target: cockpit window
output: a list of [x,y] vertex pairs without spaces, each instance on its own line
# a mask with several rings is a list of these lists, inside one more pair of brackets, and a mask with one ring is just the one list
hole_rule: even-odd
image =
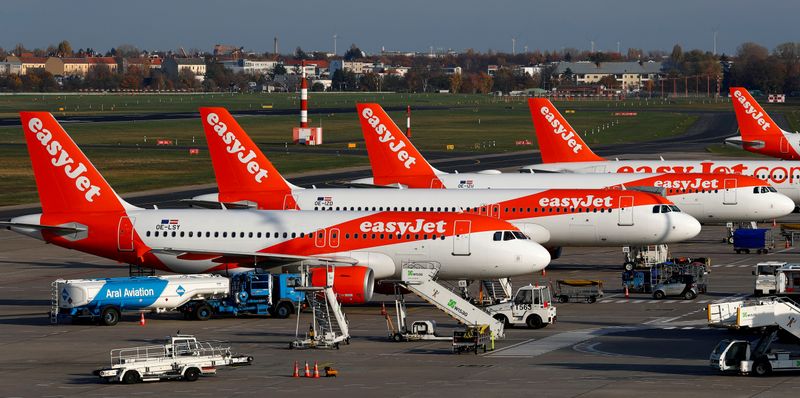
[[769,191],[769,192],[776,193],[778,192],[777,189],[771,186],[767,187]]
[[529,239],[526,235],[519,231],[512,231],[513,235],[518,239],[525,240]]
[[512,231],[505,231],[504,234],[503,239],[504,241],[513,240],[515,239],[515,237]]
[[675,205],[669,205],[669,208],[674,212],[681,212],[681,210]]

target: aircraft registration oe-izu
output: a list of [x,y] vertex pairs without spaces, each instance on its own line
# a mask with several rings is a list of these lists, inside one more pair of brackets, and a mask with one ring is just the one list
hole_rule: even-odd
[[42,207],[42,213],[16,217],[0,224],[8,229],[63,247],[89,253],[121,262],[180,273],[228,272],[248,267],[269,268],[294,265],[303,262],[334,266],[334,290],[346,303],[364,302],[371,297],[376,279],[398,278],[403,261],[430,261],[439,263],[439,277],[443,279],[491,279],[532,274],[545,268],[550,260],[549,252],[504,220],[468,213],[399,212],[330,212],[181,209],[142,209],[129,204],[119,197],[53,117],[48,112],[21,112],[21,120]]
[[592,189],[625,188],[629,190],[644,189],[663,194],[686,213],[703,222],[749,221],[774,219],[791,213],[795,206],[793,201],[780,193],[763,181],[750,176],[703,173],[637,173],[629,174],[539,173],[502,173],[495,171],[450,174],[437,170],[429,164],[378,104],[358,104],[358,112],[373,173],[373,178],[358,179],[355,183],[402,186],[411,188],[486,189]]
[[252,207],[262,209],[293,209],[317,211],[327,214],[344,211],[428,211],[486,215],[509,221],[537,242],[552,248],[564,246],[602,246],[641,245],[679,242],[693,237],[700,231],[700,225],[694,218],[679,211],[673,203],[656,194],[631,190],[593,189],[503,189],[481,190],[341,188],[302,189],[286,181],[225,108],[201,108],[200,112],[217,183],[220,192],[193,197],[188,203],[203,207],[219,207],[220,200],[228,207]]
[[786,160],[800,160],[800,134],[782,130],[745,88],[741,87],[730,87],[730,94],[739,127],[740,136],[731,137],[726,139],[727,144],[737,146],[751,152]]
[[529,105],[535,130],[539,144],[543,163],[524,166],[519,171],[523,173],[553,172],[598,173],[693,173],[738,174],[755,177],[766,182],[783,194],[792,199],[796,205],[800,204],[800,162],[775,160],[618,160],[610,161],[595,154],[561,115],[549,100],[542,98],[530,98]]

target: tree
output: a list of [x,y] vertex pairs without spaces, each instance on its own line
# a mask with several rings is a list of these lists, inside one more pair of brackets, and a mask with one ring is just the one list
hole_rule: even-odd
[[491,90],[493,86],[493,80],[491,76],[484,72],[480,72],[478,76],[478,83],[477,88],[480,93],[484,94],[488,94]]
[[332,77],[332,90],[345,91],[352,91],[356,89],[356,77],[355,73],[341,69],[337,69],[334,73]]
[[141,54],[141,50],[134,46],[130,44],[122,44],[116,47],[115,56],[118,56],[126,58],[138,58]]
[[73,55],[73,51],[71,45],[67,40],[63,40],[58,44],[57,49],[57,56],[62,57],[70,57]]
[[355,44],[351,44],[350,48],[347,50],[343,57],[345,61],[350,61],[361,58],[365,55],[363,53]]
[[320,92],[325,91],[325,87],[322,83],[318,82],[316,82],[312,85],[311,90],[313,92]]
[[137,90],[142,88],[144,76],[140,69],[136,66],[131,66],[122,76],[120,83],[120,88],[125,89]]
[[14,48],[13,51],[14,55],[19,56],[28,51],[24,46],[22,43],[17,43]]
[[272,75],[275,76],[285,75],[288,72],[283,64],[276,64],[272,70]]
[[602,85],[607,89],[614,89],[618,88],[618,83],[616,79],[613,75],[606,75],[601,78],[598,83]]
[[450,92],[452,93],[456,93],[460,92],[463,82],[462,77],[460,73],[453,73],[455,74],[451,75],[449,79],[450,83]]
[[294,54],[294,58],[300,60],[310,59],[307,53],[303,51],[301,47],[298,46],[295,51]]

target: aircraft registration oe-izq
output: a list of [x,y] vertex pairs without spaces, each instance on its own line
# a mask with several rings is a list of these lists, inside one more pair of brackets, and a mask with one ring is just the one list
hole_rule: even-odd
[[269,268],[295,265],[301,262],[334,265],[334,289],[340,296],[351,297],[344,302],[364,302],[371,296],[375,279],[398,278],[403,261],[429,261],[439,263],[439,277],[443,279],[491,279],[532,274],[545,268],[551,259],[548,251],[507,222],[499,219],[466,213],[404,212],[333,212],[329,213],[293,211],[174,209],[143,209],[132,206],[119,197],[53,117],[47,112],[21,112],[21,119],[42,207],[42,213],[22,216],[0,224],[13,231],[34,237],[56,245],[127,263],[181,273],[223,272],[250,267]]
[[261,209],[294,209],[320,211],[326,213],[346,211],[428,211],[486,215],[509,221],[537,242],[551,247],[570,246],[602,246],[641,245],[677,242],[692,238],[698,234],[701,226],[694,218],[679,211],[673,203],[656,194],[631,190],[592,189],[501,189],[464,191],[441,189],[411,189],[341,188],[304,189],[288,183],[225,108],[201,108],[200,113],[213,165],[219,192],[192,198],[189,203],[205,207],[219,207],[220,200],[228,207],[253,207]]
[[378,104],[358,104],[358,112],[373,172],[373,178],[359,179],[356,183],[384,185],[398,185],[413,188],[486,189],[584,189],[623,188],[630,190],[642,188],[663,194],[686,213],[703,222],[749,221],[774,219],[791,213],[795,206],[793,201],[780,193],[763,181],[751,176],[698,173],[643,173],[621,174],[545,173],[501,173],[494,171],[450,174],[437,170],[430,165]]
[[800,134],[782,130],[745,88],[741,87],[730,87],[730,94],[741,136],[727,138],[725,143],[741,147],[747,151],[786,160],[800,160]]
[[523,173],[551,172],[602,173],[695,173],[738,174],[755,177],[766,182],[793,200],[796,205],[800,203],[800,162],[791,162],[776,160],[618,160],[609,161],[595,154],[561,115],[549,100],[542,98],[531,98],[529,105],[541,153],[543,164],[524,166],[519,170]]

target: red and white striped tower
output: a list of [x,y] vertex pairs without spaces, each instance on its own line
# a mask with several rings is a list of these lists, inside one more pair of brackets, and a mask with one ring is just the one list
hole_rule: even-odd
[[305,62],[303,61],[301,62],[302,74],[301,86],[300,119],[300,128],[308,128],[308,85],[306,77],[305,68]]
[[411,138],[411,109],[409,105],[407,108],[407,123],[406,136],[409,138]]

